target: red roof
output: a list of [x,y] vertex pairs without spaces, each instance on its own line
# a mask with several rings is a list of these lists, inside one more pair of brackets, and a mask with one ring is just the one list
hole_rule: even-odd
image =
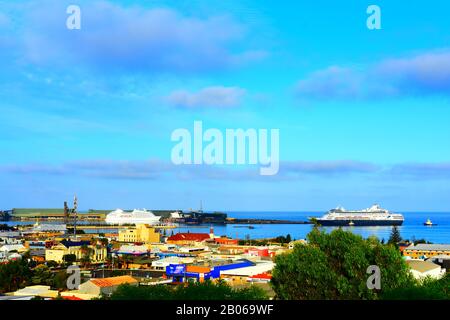
[[254,275],[249,278],[264,279],[270,279],[273,277],[269,274],[265,273],[261,273],[261,274]]
[[83,299],[73,296],[64,296],[63,299],[66,300],[74,300],[78,301],[79,300],[83,300]]
[[210,235],[206,233],[178,233],[174,235],[169,237],[168,240],[171,241],[196,241],[200,242],[210,239]]

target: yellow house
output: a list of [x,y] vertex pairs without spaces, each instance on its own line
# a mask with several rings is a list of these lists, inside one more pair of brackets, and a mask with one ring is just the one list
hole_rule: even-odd
[[89,258],[92,263],[98,263],[105,262],[107,255],[107,251],[106,247],[100,246],[96,246],[90,245],[90,242],[86,241],[69,241],[65,240],[49,249],[45,249],[45,261],[54,261],[59,263],[63,262],[63,257],[66,255],[72,254],[76,256],[76,260],[82,259],[86,253],[83,247],[85,244],[89,249]]
[[403,254],[412,258],[416,259],[420,258],[425,257],[429,258],[438,255],[450,255],[450,244],[419,244],[407,247],[403,250]]
[[126,229],[119,231],[119,242],[127,242],[132,243],[136,242],[149,243],[158,243],[160,240],[160,233],[155,230],[155,229],[144,224],[139,224],[135,227]]

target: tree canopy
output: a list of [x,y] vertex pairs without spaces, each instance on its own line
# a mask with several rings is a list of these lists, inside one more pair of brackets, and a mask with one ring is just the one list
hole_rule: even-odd
[[[271,283],[278,299],[374,299],[379,298],[379,294],[384,291],[407,286],[414,282],[409,270],[400,253],[394,246],[381,244],[376,238],[365,239],[358,235],[338,229],[328,234],[316,227],[307,235],[308,245],[297,244],[291,253],[283,254],[276,257],[276,265],[274,269]],[[367,287],[367,279],[371,276],[367,272],[367,268],[373,264],[379,267],[381,275],[381,290],[372,290]]]
[[185,285],[171,286],[164,285],[146,286],[140,286],[138,287],[126,284],[119,286],[109,299],[114,300],[256,300],[267,299],[267,295],[265,294],[264,290],[256,286],[252,286],[240,289],[236,289],[231,287],[222,281],[216,283],[209,281],[203,282],[190,282]]
[[32,271],[30,270],[28,265],[25,260],[19,260],[17,261],[12,261],[5,264],[0,264],[0,293],[10,292],[15,291],[27,285],[32,275]]
[[391,231],[390,237],[388,241],[389,244],[393,244],[393,245],[397,246],[398,244],[402,239],[402,238],[399,231],[397,226],[393,226],[392,230]]

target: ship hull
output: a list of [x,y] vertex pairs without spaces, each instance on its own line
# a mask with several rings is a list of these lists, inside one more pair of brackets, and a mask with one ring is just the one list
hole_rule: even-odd
[[[345,219],[339,220],[332,220],[316,219],[317,223],[323,226],[376,226],[399,226],[403,224],[403,220],[343,220]],[[351,221],[353,224],[351,225]]]

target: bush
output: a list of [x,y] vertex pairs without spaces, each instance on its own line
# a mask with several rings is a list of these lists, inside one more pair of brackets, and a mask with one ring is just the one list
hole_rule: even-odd
[[403,288],[398,288],[386,291],[382,296],[382,299],[389,300],[450,300],[450,274],[447,273],[446,276],[439,280],[435,280],[428,278],[422,282],[413,284]]
[[203,282],[190,282],[185,285],[172,286],[168,285],[142,286],[138,287],[126,284],[119,286],[109,299],[114,300],[258,300],[267,299],[267,296],[261,288],[253,286],[241,289],[234,289],[222,281],[215,283],[208,281]]

